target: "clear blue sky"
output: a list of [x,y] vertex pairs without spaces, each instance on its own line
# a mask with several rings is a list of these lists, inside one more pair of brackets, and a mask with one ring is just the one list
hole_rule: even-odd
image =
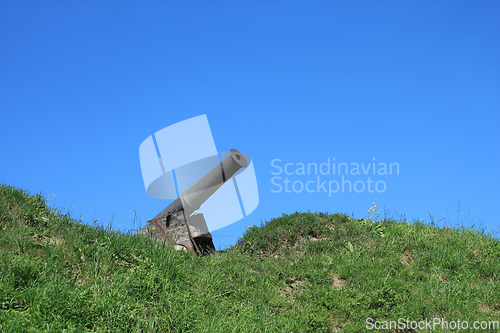
[[[191,117],[206,114],[219,152],[235,148],[253,157],[261,202],[252,214],[233,225],[215,232],[216,244],[223,247],[235,242],[247,226],[297,211],[341,212],[363,218],[374,201],[392,214],[395,209],[409,219],[440,220],[440,225],[475,224],[499,233],[500,221],[498,211],[500,178],[498,174],[500,139],[500,2],[490,1],[300,1],[178,1],[174,2],[88,1],[13,2],[0,1],[0,182],[55,196],[51,204],[90,224],[95,219],[106,225],[114,215],[114,225],[124,231],[131,228],[130,210],[135,209],[143,225],[171,202],[148,197],[142,180],[138,149],[143,140],[158,130]],[[295,182],[297,191],[309,181],[317,182],[317,175],[297,175],[297,163],[324,163],[328,160],[343,163],[398,163],[399,174],[370,176],[373,182],[383,181],[387,189],[380,193],[338,191],[330,196],[310,183],[309,191],[275,193],[276,183]],[[282,166],[289,162],[292,175],[272,175],[279,171],[271,164]],[[344,180],[366,182],[369,175],[346,175]],[[321,182],[341,181],[341,175],[321,175]]]

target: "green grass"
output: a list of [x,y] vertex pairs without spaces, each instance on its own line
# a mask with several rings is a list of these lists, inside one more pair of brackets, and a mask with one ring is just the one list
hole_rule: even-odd
[[[446,321],[498,321],[500,316],[500,244],[498,240],[471,229],[443,229],[420,223],[406,223],[390,219],[380,219],[375,222],[369,219],[355,220],[343,214],[297,213],[272,219],[258,227],[248,228],[241,244],[205,257],[198,257],[146,239],[118,233],[106,228],[85,225],[50,207],[42,195],[31,195],[23,190],[0,184],[0,332],[357,332],[374,332],[367,329],[366,318],[390,321],[406,318],[416,321],[443,317]],[[387,332],[426,332],[430,330],[392,329]],[[488,329],[476,331],[493,332]]]

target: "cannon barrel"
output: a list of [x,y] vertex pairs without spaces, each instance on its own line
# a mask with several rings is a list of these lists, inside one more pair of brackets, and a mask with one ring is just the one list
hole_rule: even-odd
[[192,186],[181,194],[180,197],[175,200],[154,218],[155,219],[163,217],[169,213],[183,209],[187,216],[188,216],[196,210],[227,181],[242,168],[247,166],[247,162],[245,158],[240,152],[235,149],[231,149],[230,154],[216,166]]

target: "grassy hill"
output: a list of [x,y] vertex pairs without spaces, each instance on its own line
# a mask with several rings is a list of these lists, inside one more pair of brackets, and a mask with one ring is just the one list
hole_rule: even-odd
[[[342,332],[373,332],[376,320],[379,326],[394,320],[400,327],[379,331],[394,332],[428,332],[430,328],[412,329],[418,321],[441,318],[450,324],[467,321],[470,328],[476,320],[491,327],[478,331],[491,332],[500,317],[500,241],[470,229],[458,230],[392,220],[368,219],[356,220],[341,214],[297,213],[272,219],[258,227],[249,228],[241,241],[230,249],[204,257],[198,257],[149,240],[83,224],[50,207],[42,195],[32,195],[20,189],[0,184],[0,332]],[[457,331],[437,325],[435,331]]]

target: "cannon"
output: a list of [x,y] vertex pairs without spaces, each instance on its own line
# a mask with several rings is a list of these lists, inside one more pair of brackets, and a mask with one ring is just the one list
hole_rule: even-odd
[[147,237],[168,244],[174,244],[176,249],[181,250],[186,250],[199,255],[203,255],[215,250],[211,236],[202,213],[190,215],[200,208],[202,204],[233,176],[242,168],[247,167],[247,162],[244,156],[240,152],[235,149],[231,149],[230,154],[204,176],[188,189],[184,191],[181,195],[146,224],[141,230],[137,231],[136,235]]

